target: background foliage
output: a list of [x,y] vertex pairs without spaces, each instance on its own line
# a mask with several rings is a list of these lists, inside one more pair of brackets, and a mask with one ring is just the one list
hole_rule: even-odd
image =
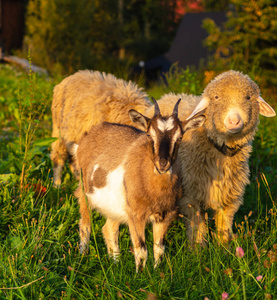
[[31,48],[33,62],[46,68],[53,72],[61,72],[70,73],[83,68],[100,69],[107,68],[110,64],[114,65],[115,61],[127,64],[135,60],[145,59],[163,53],[169,46],[175,32],[179,17],[175,10],[176,0],[171,1],[159,0],[120,0],[116,1],[106,0],[101,1],[87,0],[30,0],[27,8],[25,45],[26,49]]
[[261,73],[266,84],[271,85],[277,85],[277,80],[275,74],[277,66],[277,1],[273,0],[261,0],[257,1],[247,0],[230,0],[229,10],[227,12],[227,20],[223,28],[218,27],[212,19],[207,19],[204,23],[204,28],[210,33],[205,42],[205,44],[210,48],[216,51],[212,60],[211,68],[223,69],[228,68],[241,69],[248,73],[250,72]]

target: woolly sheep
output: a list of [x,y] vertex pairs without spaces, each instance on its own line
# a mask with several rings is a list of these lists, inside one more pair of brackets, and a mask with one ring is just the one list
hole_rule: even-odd
[[54,176],[54,185],[61,185],[61,178],[63,167],[67,158],[69,158],[71,170],[76,173],[74,160],[70,154],[70,148],[74,143],[78,143],[84,132],[88,132],[92,125],[98,124],[102,122],[111,122],[132,125],[132,123],[127,112],[131,109],[135,109],[139,112],[142,112],[151,105],[146,93],[135,84],[130,81],[128,82],[117,78],[113,75],[99,72],[86,70],[80,71],[66,78],[59,84],[55,86],[54,91],[52,105],[52,117],[53,127],[52,136],[58,138],[52,145],[51,158],[53,162]]
[[155,101],[155,114],[151,120],[134,110],[130,110],[129,114],[134,123],[144,128],[145,132],[130,126],[112,123],[103,123],[93,126],[90,131],[81,138],[79,145],[75,145],[76,161],[82,175],[82,179],[75,194],[79,199],[81,219],[80,224],[80,252],[86,251],[90,237],[91,227],[89,208],[97,210],[107,218],[106,223],[102,230],[109,254],[116,258],[119,254],[118,240],[119,226],[122,222],[128,224],[131,238],[133,244],[137,272],[141,263],[145,266],[147,255],[147,250],[145,242],[145,226],[148,221],[153,222],[154,249],[155,267],[164,253],[164,238],[168,227],[177,214],[176,202],[180,197],[182,192],[178,169],[173,165],[184,131],[201,126],[205,118],[201,116],[194,116],[188,121],[181,123],[178,119],[178,108],[179,100],[174,107],[172,115],[168,117],[162,117],[157,103]]
[[179,110],[179,118],[183,120],[196,114],[200,111],[205,110],[206,121],[201,128],[185,133],[178,154],[177,164],[181,167],[183,195],[179,203],[180,212],[184,215],[188,236],[191,242],[195,242],[204,245],[207,229],[204,214],[206,209],[211,208],[215,213],[215,222],[219,239],[223,242],[227,242],[230,238],[232,233],[232,226],[234,215],[243,201],[245,187],[249,182],[249,170],[248,161],[252,148],[251,144],[259,122],[259,113],[264,116],[269,117],[275,116],[275,111],[261,98],[259,87],[248,76],[233,70],[221,74],[208,84],[201,96],[194,96],[183,94],[176,94],[171,93],[163,96],[158,102],[162,113],[169,112],[176,99],[183,98]]

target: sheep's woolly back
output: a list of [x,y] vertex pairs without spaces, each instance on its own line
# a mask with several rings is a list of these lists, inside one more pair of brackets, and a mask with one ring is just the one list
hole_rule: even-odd
[[103,73],[96,71],[80,71],[66,78],[54,88],[54,92],[52,105],[53,127],[53,136],[58,137],[62,137],[66,143],[73,142],[78,142],[83,133],[89,131],[92,125],[98,124],[102,122],[112,122],[133,125],[127,112],[131,109],[135,109],[140,112],[144,112],[145,108],[151,105],[146,93],[131,81],[127,82],[121,79],[117,79],[114,75]]
[[[172,114],[174,107],[176,103],[179,99],[183,99],[182,100],[179,105],[178,110],[178,118],[182,121],[186,120],[186,119],[192,112],[201,99],[201,97],[200,96],[190,95],[182,93],[174,94],[176,93],[170,93],[163,95],[158,102],[161,113],[164,116],[168,116]],[[152,117],[154,113],[154,107],[152,106],[145,111],[145,113],[148,117]]]

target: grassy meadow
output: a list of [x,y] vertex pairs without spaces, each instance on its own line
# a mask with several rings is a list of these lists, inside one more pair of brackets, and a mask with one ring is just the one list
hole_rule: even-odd
[[[119,238],[121,253],[119,261],[115,263],[108,257],[101,231],[105,221],[96,211],[92,213],[93,221],[89,255],[80,255],[78,247],[79,239],[78,226],[79,216],[77,199],[72,195],[78,184],[67,167],[63,173],[64,182],[58,190],[52,186],[52,169],[50,157],[51,135],[51,101],[53,88],[62,78],[51,79],[40,77],[32,73],[27,74],[8,65],[0,65],[0,257],[0,299],[183,299],[277,299],[277,146],[277,117],[271,118],[260,117],[260,125],[253,144],[253,151],[250,162],[251,176],[251,184],[247,186],[244,202],[235,217],[234,228],[234,238],[228,246],[219,244],[213,239],[214,227],[212,217],[207,220],[211,232],[207,248],[191,248],[188,242],[184,225],[181,220],[175,220],[166,237],[166,254],[161,264],[154,270],[152,227],[148,226],[146,232],[146,239],[149,256],[145,269],[136,274],[131,244],[127,227],[122,225]],[[175,75],[167,73],[169,86],[162,84],[151,87],[148,91],[150,96],[158,97],[168,91],[200,93],[205,85],[204,76],[186,70],[180,71]],[[262,97],[276,108],[277,99],[276,91],[262,89]]]

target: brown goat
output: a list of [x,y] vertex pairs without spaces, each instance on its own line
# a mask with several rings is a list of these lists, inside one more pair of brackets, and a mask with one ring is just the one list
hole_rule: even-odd
[[81,217],[80,224],[80,252],[86,251],[89,242],[91,230],[90,212],[88,206],[92,209],[96,209],[108,219],[102,230],[109,254],[111,254],[116,258],[119,253],[118,240],[119,224],[124,223],[128,224],[133,245],[137,271],[141,263],[145,266],[147,255],[147,250],[145,242],[145,226],[148,221],[153,222],[154,247],[155,267],[164,253],[164,239],[167,229],[171,222],[175,218],[177,209],[176,202],[181,197],[181,186],[177,167],[174,163],[184,131],[193,128],[197,128],[203,124],[205,118],[201,116],[194,116],[189,121],[181,122],[177,118],[179,100],[175,105],[172,115],[168,117],[162,117],[155,101],[155,114],[151,120],[134,110],[130,110],[129,114],[133,122],[144,128],[146,132],[141,131],[133,127],[119,124],[103,123],[92,127],[88,134],[84,135],[79,144],[74,147],[77,164],[82,174],[82,179],[75,193],[79,200]]

